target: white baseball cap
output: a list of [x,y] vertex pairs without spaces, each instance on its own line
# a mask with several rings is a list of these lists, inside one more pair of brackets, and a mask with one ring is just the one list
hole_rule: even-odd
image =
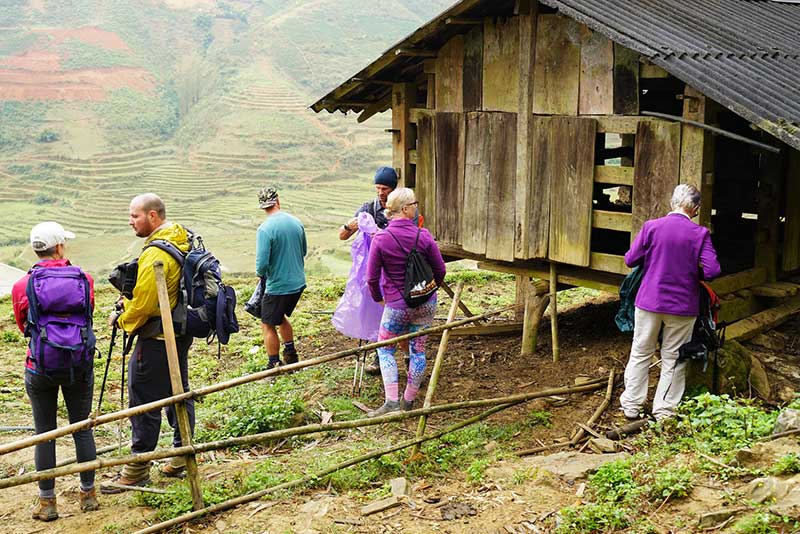
[[72,239],[76,237],[74,233],[65,230],[61,224],[52,221],[48,221],[37,224],[30,232],[30,240],[33,250],[39,252],[45,251],[59,244],[64,244],[67,239]]

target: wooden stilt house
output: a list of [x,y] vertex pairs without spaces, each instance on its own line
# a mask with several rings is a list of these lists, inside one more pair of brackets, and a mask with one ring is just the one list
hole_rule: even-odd
[[730,321],[749,316],[783,298],[796,298],[798,286],[787,282],[800,266],[800,4],[765,0],[462,0],[396,45],[311,106],[316,111],[357,112],[359,122],[385,110],[392,110],[393,163],[405,185],[415,188],[427,225],[447,257],[478,259],[480,267],[547,279],[555,263],[558,283],[615,291],[627,271],[622,256],[644,221],[667,214],[672,190],[679,183],[694,183],[702,192],[701,224],[711,227],[725,275],[714,284],[723,298],[723,318]]

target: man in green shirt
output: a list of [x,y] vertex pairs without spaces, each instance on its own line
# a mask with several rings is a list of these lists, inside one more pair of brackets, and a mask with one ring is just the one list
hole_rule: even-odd
[[279,333],[283,343],[284,365],[298,362],[298,355],[294,345],[293,331],[288,318],[293,312],[306,285],[304,269],[304,257],[307,252],[307,243],[303,225],[299,219],[281,210],[280,202],[277,191],[273,186],[259,190],[259,207],[265,211],[267,218],[257,229],[256,252],[256,273],[266,283],[262,302],[261,319],[265,346],[269,358],[268,369],[281,365]]

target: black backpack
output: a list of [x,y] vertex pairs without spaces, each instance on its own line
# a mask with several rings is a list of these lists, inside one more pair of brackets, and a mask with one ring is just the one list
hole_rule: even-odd
[[716,371],[716,358],[718,350],[723,346],[725,338],[725,324],[717,321],[720,302],[715,292],[707,284],[701,283],[699,294],[699,313],[695,322],[691,339],[680,347],[678,361],[692,360],[703,362],[703,373],[707,368],[709,353],[714,355],[715,373]]
[[412,308],[418,307],[428,301],[438,288],[430,265],[426,259],[417,249],[421,229],[418,230],[414,245],[409,253],[407,252],[398,239],[387,228],[386,230],[394,239],[402,251],[407,254],[406,267],[405,272],[403,297],[407,305]]
[[173,320],[177,335],[191,334],[193,337],[206,338],[209,343],[216,337],[221,344],[227,344],[231,334],[239,331],[238,321],[235,314],[236,294],[232,287],[225,285],[222,280],[219,262],[205,246],[201,237],[189,231],[190,241],[190,249],[186,254],[168,240],[153,240],[147,245],[156,247],[168,253],[181,265],[182,271],[178,295],[178,303],[173,311]]

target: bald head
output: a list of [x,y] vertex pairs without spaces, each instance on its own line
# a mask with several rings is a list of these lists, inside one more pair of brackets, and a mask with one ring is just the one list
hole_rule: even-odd
[[144,193],[133,198],[130,204],[129,215],[130,213],[129,224],[134,230],[138,237],[147,237],[166,220],[166,209],[162,200],[155,193]]

